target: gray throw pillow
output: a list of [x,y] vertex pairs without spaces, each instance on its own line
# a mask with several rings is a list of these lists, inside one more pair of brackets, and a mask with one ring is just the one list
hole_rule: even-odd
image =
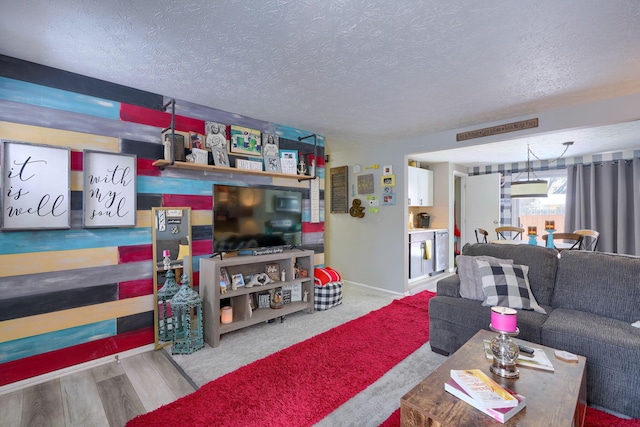
[[531,310],[544,314],[547,312],[537,303],[530,289],[528,278],[528,273],[529,267],[524,265],[517,265],[502,263],[491,263],[483,261],[475,261],[478,265],[482,281],[483,290],[485,297],[483,305],[488,306],[504,306],[516,309]]
[[513,264],[513,260],[509,259],[503,259],[484,255],[480,256],[474,256],[460,255],[456,257],[456,261],[458,268],[458,273],[460,280],[460,295],[464,298],[483,301],[485,298],[482,287],[482,283],[478,266],[475,261],[478,260],[490,262]]

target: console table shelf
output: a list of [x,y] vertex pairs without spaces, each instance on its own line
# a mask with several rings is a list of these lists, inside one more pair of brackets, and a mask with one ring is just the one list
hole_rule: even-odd
[[263,171],[225,167],[177,161],[176,160],[172,166],[168,160],[156,160],[152,165],[159,168],[171,168],[203,171],[229,173],[235,173],[255,175],[268,176],[281,178],[296,179],[300,181],[315,179],[315,176],[302,175]]
[[[314,313],[314,252],[309,250],[287,250],[282,253],[253,256],[234,256],[223,259],[211,258],[200,259],[200,296],[203,301],[203,309],[205,342],[213,347],[218,347],[222,334],[305,310],[309,313]],[[221,268],[226,268],[230,276],[237,274],[248,275],[260,273],[265,273],[265,264],[278,264],[281,271],[285,270],[285,281],[278,281],[264,285],[248,287],[244,286],[239,287],[235,290],[228,289],[223,295],[220,291]],[[307,296],[306,301],[292,301],[281,308],[257,308],[252,310],[249,305],[251,294],[259,294],[291,285],[300,287],[300,296]],[[233,322],[224,324],[221,321],[221,300],[228,300],[233,312]],[[308,277],[294,278],[294,264],[308,271]]]

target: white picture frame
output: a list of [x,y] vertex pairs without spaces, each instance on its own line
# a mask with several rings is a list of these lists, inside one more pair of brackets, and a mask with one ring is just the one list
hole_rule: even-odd
[[70,229],[70,148],[16,141],[2,140],[2,215],[2,230],[53,229]]
[[83,227],[88,228],[134,227],[136,223],[137,203],[136,179],[137,171],[137,155],[112,153],[89,150],[83,150]]

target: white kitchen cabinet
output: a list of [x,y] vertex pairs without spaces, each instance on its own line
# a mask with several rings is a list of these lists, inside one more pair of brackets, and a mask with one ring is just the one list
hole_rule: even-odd
[[408,166],[408,206],[433,206],[433,171],[425,169]]

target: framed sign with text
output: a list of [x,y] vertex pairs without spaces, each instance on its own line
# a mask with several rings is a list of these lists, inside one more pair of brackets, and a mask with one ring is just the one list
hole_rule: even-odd
[[137,197],[136,188],[136,156],[132,155],[109,153],[87,150],[83,151],[83,167],[84,171],[83,186],[83,225],[87,228],[121,227],[136,226]]
[[331,190],[330,209],[330,213],[348,213],[349,208],[348,205],[349,196],[348,191],[348,166],[342,166],[340,167],[334,167],[330,168],[330,180]]
[[2,230],[48,229],[63,229],[70,228],[70,148],[14,141],[2,140]]

